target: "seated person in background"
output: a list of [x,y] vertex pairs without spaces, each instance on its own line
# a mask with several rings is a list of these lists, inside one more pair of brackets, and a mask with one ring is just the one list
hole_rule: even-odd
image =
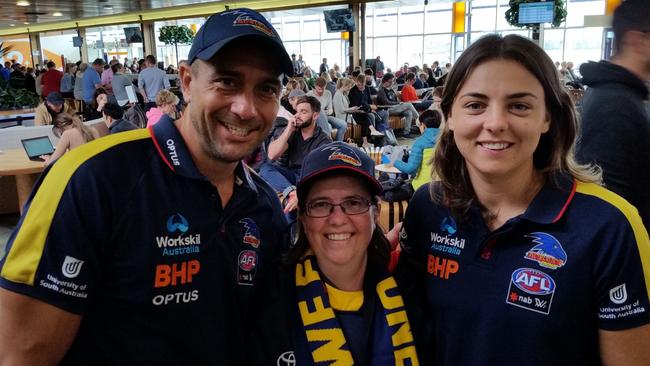
[[179,103],[179,98],[175,94],[168,90],[163,89],[159,91],[155,99],[156,107],[152,108],[146,113],[147,121],[147,128],[154,125],[159,121],[162,116],[166,114],[172,119],[176,119],[177,104]]
[[350,107],[349,103],[348,94],[351,89],[355,84],[351,79],[347,78],[339,78],[337,82],[337,90],[333,97],[333,106],[334,112],[336,117],[343,120],[347,120],[347,112]]
[[350,104],[353,107],[358,107],[358,109],[367,113],[357,113],[353,114],[354,120],[362,127],[362,136],[367,137],[371,135],[382,135],[381,131],[385,130],[388,119],[388,112],[385,110],[379,110],[376,105],[372,103],[370,93],[366,85],[366,75],[360,74],[354,79],[356,85],[352,87],[348,95]]
[[45,101],[38,106],[35,110],[34,126],[51,125],[53,122],[60,113],[73,113],[67,104],[65,104],[63,96],[58,92],[50,92]]
[[429,86],[427,82],[428,76],[428,74],[424,72],[422,72],[419,74],[419,78],[422,84],[422,88],[428,88]]
[[105,123],[109,130],[109,134],[112,134],[132,130],[139,128],[129,121],[123,118],[124,116],[124,111],[121,107],[116,104],[112,103],[108,103],[104,105],[102,112],[104,117]]
[[102,111],[104,107],[108,102],[108,96],[106,90],[103,88],[98,88],[95,92],[91,103],[86,104],[83,114],[84,120],[88,121],[102,118],[103,116]]
[[419,101],[414,85],[416,81],[415,73],[410,72],[406,75],[405,79],[405,83],[401,92],[401,98],[403,102],[414,102],[413,104],[417,111],[421,111],[425,110],[431,106],[432,102],[431,100],[425,101]]
[[400,103],[395,92],[392,88],[394,81],[394,75],[391,73],[386,73],[382,78],[380,86],[378,90],[377,99],[378,104],[384,106],[389,106],[388,111],[389,116],[395,115],[401,117],[406,117],[406,120],[403,131],[403,136],[407,138],[411,137],[410,135],[411,127],[417,124],[419,113],[411,103]]
[[366,87],[369,91],[371,95],[376,95],[377,93],[376,83],[372,69],[368,68],[364,70],[364,74],[366,78]]
[[436,110],[426,110],[420,117],[421,123],[419,127],[422,135],[415,140],[406,163],[400,160],[394,161],[394,167],[404,173],[412,175],[418,173],[411,183],[415,191],[423,184],[431,181],[431,163],[430,159],[433,157],[433,153],[442,120],[442,115],[440,111]]
[[260,175],[277,193],[281,193],[286,200],[285,207],[285,212],[292,212],[297,206],[297,199],[295,193],[295,185],[298,180],[304,157],[310,152],[320,146],[332,142],[331,137],[323,132],[316,124],[320,110],[320,103],[314,96],[302,96],[296,102],[295,107],[297,112],[294,118],[290,119],[286,127],[276,129],[268,148],[268,161],[260,166]]
[[42,156],[46,166],[62,156],[68,151],[73,149],[85,143],[100,137],[96,129],[85,125],[81,121],[77,116],[66,113],[60,113],[56,118],[53,124],[53,134],[59,138],[55,151],[52,155]]
[[440,110],[440,104],[442,99],[442,95],[444,90],[444,86],[436,86],[433,92],[433,102],[429,109],[435,109]]
[[[129,101],[128,95],[125,87],[133,87],[132,79],[124,75],[124,66],[120,63],[114,63],[111,67],[113,72],[113,76],[111,82],[113,92],[118,105],[124,107]],[[133,90],[135,93],[135,88]]]
[[[314,89],[310,91],[307,95],[315,97],[319,100],[321,107],[321,112],[319,115],[319,120],[318,125],[322,128],[325,133],[331,133],[331,129],[333,128],[337,129],[335,140],[338,141],[342,141],[347,128],[347,123],[343,120],[335,117],[334,115],[332,96],[331,92],[326,88],[327,82],[325,78],[321,77],[316,79]],[[327,128],[323,128],[324,123],[328,124]]]

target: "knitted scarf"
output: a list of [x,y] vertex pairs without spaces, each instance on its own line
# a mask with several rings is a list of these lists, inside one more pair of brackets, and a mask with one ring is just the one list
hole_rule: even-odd
[[[309,255],[296,265],[296,293],[301,320],[314,365],[352,365],[359,362],[354,359],[341,325],[335,314],[334,309],[331,305],[326,285],[321,278],[314,256]],[[393,277],[387,274],[375,287],[382,310],[381,314],[373,314],[371,333],[367,341],[373,343],[365,349],[372,349],[371,354],[365,355],[366,363],[374,366],[403,365],[419,365],[416,354],[414,342],[403,301]]]

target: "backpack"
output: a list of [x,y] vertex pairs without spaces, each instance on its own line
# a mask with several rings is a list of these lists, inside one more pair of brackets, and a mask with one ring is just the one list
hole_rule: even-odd
[[146,115],[145,115],[144,111],[140,105],[136,103],[127,110],[124,114],[123,118],[128,121],[140,128],[145,128],[147,123]]

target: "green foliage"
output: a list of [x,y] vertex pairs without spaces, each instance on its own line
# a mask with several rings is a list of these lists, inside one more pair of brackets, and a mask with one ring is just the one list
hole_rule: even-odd
[[16,109],[20,109],[24,107],[28,107],[32,108],[37,106],[39,102],[38,96],[34,93],[25,89],[15,89],[8,86],[4,88],[0,87],[0,110]]
[[0,58],[4,57],[5,56],[13,49],[13,45],[10,45],[6,47],[4,47],[4,42],[1,42],[0,45]]
[[194,35],[193,31],[184,25],[179,26],[173,25],[171,26],[164,26],[160,28],[160,32],[159,41],[169,45],[186,44],[191,44],[193,39]]
[[[508,23],[513,26],[520,27],[534,28],[538,24],[522,24],[518,23],[519,15],[519,5],[522,3],[529,3],[538,2],[541,0],[509,0],[510,9],[506,11],[505,17]],[[562,22],[566,19],[567,13],[564,0],[548,0],[554,2],[554,18],[552,23],[552,27],[559,27]]]

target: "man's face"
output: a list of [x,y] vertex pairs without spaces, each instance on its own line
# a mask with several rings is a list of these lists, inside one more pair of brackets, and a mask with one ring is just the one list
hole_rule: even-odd
[[184,66],[180,70],[180,78],[182,82],[184,97],[188,104],[188,110],[194,133],[185,140],[187,144],[199,144],[204,153],[213,160],[230,163],[237,162],[250,154],[266,137],[273,124],[279,106],[278,99],[280,88],[279,73],[277,64],[268,65],[268,61],[275,59],[263,48],[252,47],[244,42],[236,41],[224,47],[211,61],[196,60],[192,66]]
[[297,56],[299,57],[299,60],[303,60],[303,56],[301,55]]
[[355,80],[355,83],[357,87],[360,91],[364,91],[365,87],[365,82],[361,82],[357,80]]
[[317,113],[313,112],[309,103],[301,103],[296,106],[296,112],[295,116],[297,124],[295,128],[302,129],[310,126],[317,117]]
[[63,106],[64,105],[60,104],[59,105],[48,102],[46,102],[49,109],[57,113],[61,112]]
[[316,95],[320,97],[321,96],[323,95],[324,91],[324,87],[323,87],[316,85],[314,89]]
[[95,70],[99,73],[101,73],[103,70],[103,65],[99,64],[94,64],[92,65]]
[[382,84],[384,88],[390,88],[393,84],[394,78],[393,80],[392,78],[387,80]]

